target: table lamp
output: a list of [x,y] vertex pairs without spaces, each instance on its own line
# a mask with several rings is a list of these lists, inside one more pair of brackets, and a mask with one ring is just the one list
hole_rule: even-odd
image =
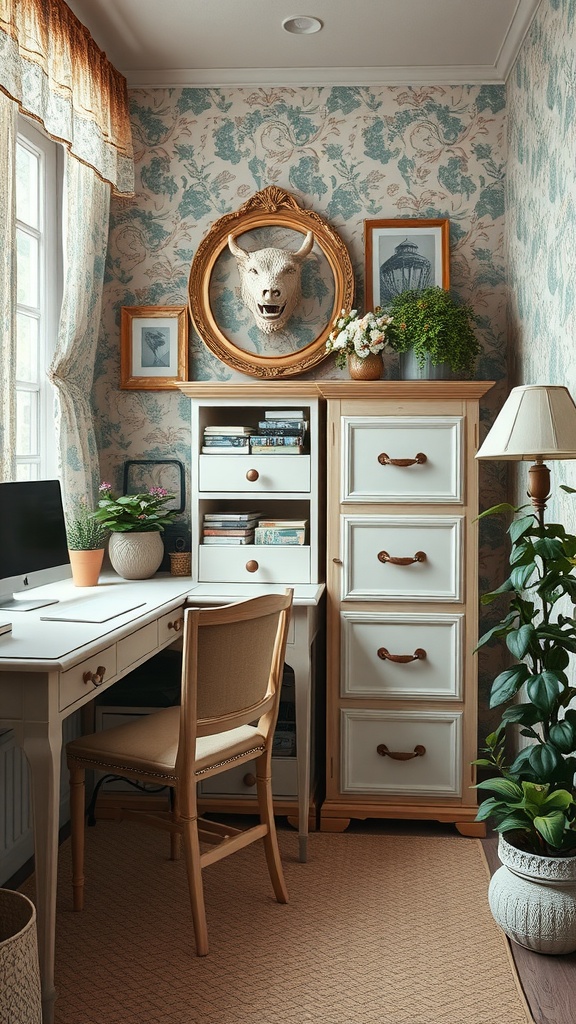
[[529,480],[528,493],[537,514],[539,524],[543,526],[543,517],[550,491],[550,470],[543,460],[576,459],[576,406],[566,386],[550,385],[524,385],[513,388],[484,441],[476,455],[477,459],[524,461],[535,460],[529,470]]

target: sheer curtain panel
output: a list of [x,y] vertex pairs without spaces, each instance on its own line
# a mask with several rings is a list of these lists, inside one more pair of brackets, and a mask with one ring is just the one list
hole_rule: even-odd
[[0,322],[1,326],[0,353],[0,481],[13,480],[15,476],[16,440],[15,431],[16,409],[16,286],[15,227],[15,153],[18,106],[0,91],[0,137],[2,141],[0,148],[0,252],[14,254],[12,260],[0,259]]

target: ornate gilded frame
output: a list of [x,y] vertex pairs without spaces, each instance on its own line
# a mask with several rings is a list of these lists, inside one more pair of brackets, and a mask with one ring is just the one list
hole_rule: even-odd
[[[351,308],[354,286],[353,268],[347,249],[335,230],[314,211],[302,209],[292,195],[275,186],[270,186],[254,195],[235,212],[227,214],[216,221],[198,248],[192,263],[189,281],[189,303],[190,313],[198,334],[207,346],[220,360],[239,372],[258,378],[279,378],[293,376],[306,372],[327,356],[325,345],[334,320],[342,308]],[[238,236],[248,231],[277,226],[286,227],[304,235],[311,229],[317,244],[328,264],[333,278],[334,299],[329,316],[312,342],[285,355],[267,356],[243,350],[226,335],[223,324],[219,323],[210,299],[211,280],[218,259],[227,246],[228,234]]]
[[[167,390],[188,379],[188,307],[146,306],[122,307],[121,311],[120,388],[127,390]],[[162,361],[154,362],[145,343],[146,331],[160,330],[168,350]]]

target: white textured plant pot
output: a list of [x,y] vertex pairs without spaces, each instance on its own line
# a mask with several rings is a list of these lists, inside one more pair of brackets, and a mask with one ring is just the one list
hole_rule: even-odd
[[5,1024],[42,1024],[41,990],[37,946],[35,906],[24,894],[7,889],[0,889],[0,1023]]
[[146,532],[112,532],[109,541],[109,557],[113,568],[123,579],[147,579],[154,575],[161,563],[164,555],[164,545],[160,532],[156,531]]
[[498,851],[502,865],[492,877],[489,888],[489,903],[495,921],[513,941],[535,952],[546,954],[564,954],[576,951],[576,856],[556,858],[527,853],[516,849],[500,835]]

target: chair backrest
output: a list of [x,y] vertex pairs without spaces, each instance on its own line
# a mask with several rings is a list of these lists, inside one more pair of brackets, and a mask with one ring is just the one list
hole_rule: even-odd
[[177,767],[195,753],[196,736],[205,736],[258,721],[266,733],[274,728],[277,717],[293,591],[287,589],[284,594],[265,595],[218,608],[188,609],[185,613],[183,638],[182,686],[180,736]]

